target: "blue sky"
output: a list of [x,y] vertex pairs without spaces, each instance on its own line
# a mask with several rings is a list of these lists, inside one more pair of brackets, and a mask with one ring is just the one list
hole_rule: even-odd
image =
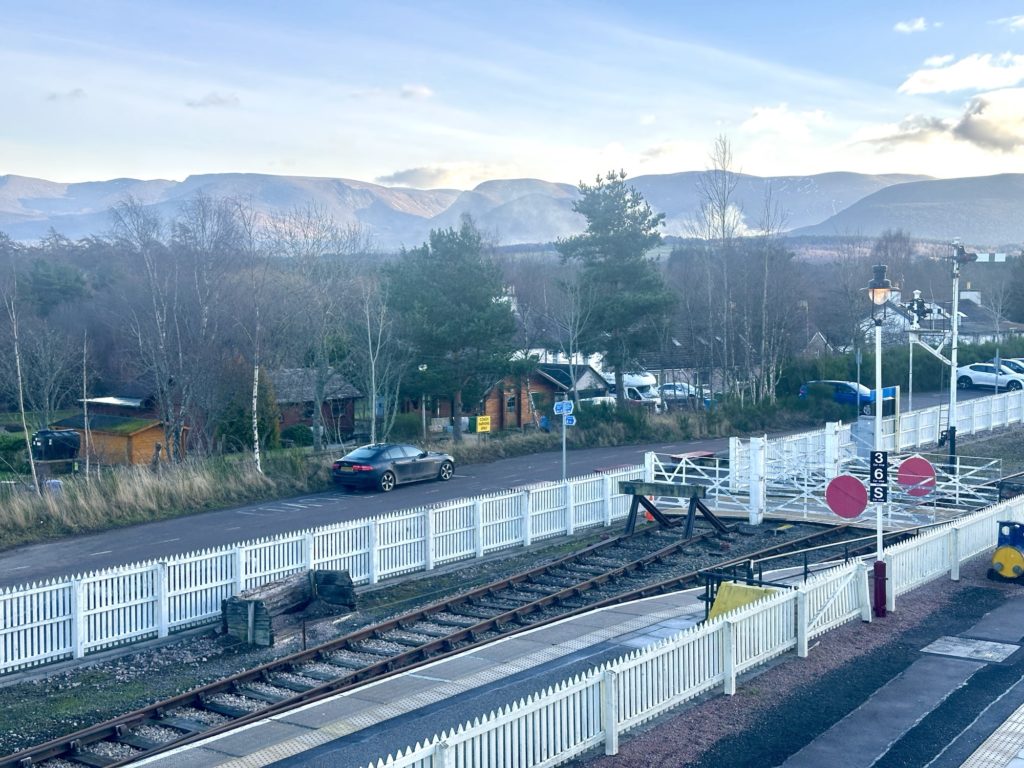
[[531,177],[573,183],[622,167],[632,176],[704,169],[716,135],[730,138],[737,170],[758,175],[806,174],[833,171],[927,174],[943,178],[1024,171],[1024,3],[986,0],[982,3],[662,2],[430,2],[103,2],[0,0],[0,101],[6,108],[0,139],[0,175],[10,173],[69,182],[127,177],[179,179],[199,173],[248,172],[336,177],[419,187],[470,187],[486,179]]

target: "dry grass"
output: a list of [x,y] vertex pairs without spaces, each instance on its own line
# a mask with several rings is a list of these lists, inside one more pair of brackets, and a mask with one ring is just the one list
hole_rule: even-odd
[[28,491],[9,495],[0,506],[0,548],[77,533],[102,530],[141,522],[174,517],[251,501],[322,489],[327,481],[324,459],[299,452],[287,452],[271,458],[263,475],[257,473],[250,463],[225,460],[194,461],[153,471],[146,467],[121,467],[106,469],[99,475],[89,479],[74,477],[63,479],[61,491],[38,496]]

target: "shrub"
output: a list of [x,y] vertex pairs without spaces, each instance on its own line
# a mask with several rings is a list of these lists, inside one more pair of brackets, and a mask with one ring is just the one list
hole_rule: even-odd
[[282,442],[287,445],[307,447],[313,445],[313,434],[311,428],[307,425],[299,424],[295,424],[281,431],[280,437]]
[[414,441],[422,439],[422,416],[418,413],[403,413],[397,415],[389,434],[388,439],[396,441]]

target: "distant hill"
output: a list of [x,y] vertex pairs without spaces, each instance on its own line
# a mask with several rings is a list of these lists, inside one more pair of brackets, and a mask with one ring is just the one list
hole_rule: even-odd
[[[545,243],[583,231],[586,222],[571,209],[579,193],[575,185],[532,179],[490,180],[470,190],[441,189],[428,190],[394,187],[347,179],[233,173],[190,176],[183,181],[118,179],[108,181],[66,184],[18,176],[0,176],[0,230],[21,241],[42,238],[51,228],[73,239],[106,232],[110,226],[109,208],[130,195],[169,219],[183,202],[199,192],[218,197],[230,196],[249,200],[257,211],[269,215],[313,203],[340,223],[364,225],[382,250],[416,246],[427,240],[430,230],[457,225],[461,216],[468,212],[485,232],[501,245]],[[878,235],[887,228],[902,228],[917,237],[947,240],[956,236],[979,245],[1024,242],[1024,223],[1016,215],[1024,201],[1024,175],[1006,175],[968,179],[938,180],[912,175],[873,175],[837,172],[807,176],[759,177],[737,173],[733,196],[747,228],[757,230],[767,189],[786,218],[783,228],[795,234],[819,236],[842,234]],[[666,213],[666,235],[689,235],[688,225],[699,204],[698,182],[704,171],[640,176],[629,179],[656,211]]]
[[796,229],[793,235],[813,235],[858,234],[874,236],[885,230],[902,228],[917,238],[949,241],[956,237],[979,248],[1024,243],[1024,174],[1004,174],[992,176],[910,182],[887,187],[870,194],[820,223]]

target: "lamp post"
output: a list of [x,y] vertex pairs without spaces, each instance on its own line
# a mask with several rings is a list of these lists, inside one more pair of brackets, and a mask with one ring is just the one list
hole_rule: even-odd
[[[872,314],[875,330],[875,386],[874,409],[874,438],[872,455],[879,454],[884,455],[882,444],[883,397],[882,374],[882,331],[886,305],[892,290],[891,282],[886,278],[887,265],[875,265],[873,269],[873,277],[866,289],[872,306]],[[876,499],[876,561],[874,565],[874,594],[875,616],[885,617],[885,587],[886,569],[883,557],[883,539],[882,510],[887,494],[887,489],[884,485],[888,467],[883,467],[881,474],[883,479],[878,485],[882,485],[880,496],[876,496],[873,488],[871,497]],[[876,485],[873,474],[871,484]]]
[[[424,445],[427,441],[428,437],[426,421],[426,413],[425,404],[426,392],[424,383],[424,390],[421,394],[421,412],[422,430]],[[427,364],[420,364],[418,367],[418,371],[422,374],[426,372],[428,368]]]

